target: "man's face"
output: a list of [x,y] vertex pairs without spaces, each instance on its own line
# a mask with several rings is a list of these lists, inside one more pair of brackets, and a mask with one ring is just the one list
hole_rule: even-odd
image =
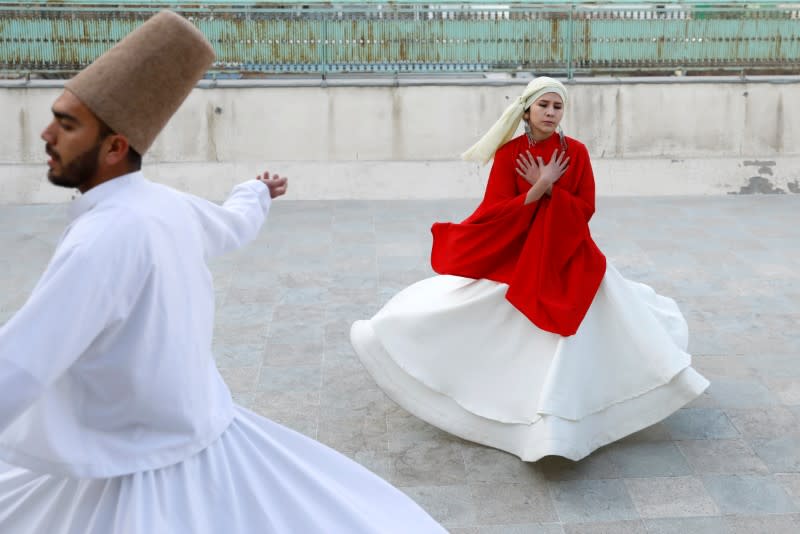
[[98,157],[104,140],[100,138],[100,123],[93,113],[74,95],[65,90],[52,106],[53,119],[41,134],[41,138],[46,142],[45,150],[50,157],[48,161],[48,178],[54,185],[85,190],[92,184],[97,173]]

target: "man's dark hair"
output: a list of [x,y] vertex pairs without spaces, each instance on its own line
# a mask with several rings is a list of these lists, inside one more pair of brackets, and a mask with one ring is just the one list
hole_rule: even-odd
[[[130,144],[128,147],[127,160],[131,171],[141,170],[142,157]],[[117,134],[114,130],[103,121],[98,118],[99,126],[99,133],[98,140],[101,140],[111,135]]]

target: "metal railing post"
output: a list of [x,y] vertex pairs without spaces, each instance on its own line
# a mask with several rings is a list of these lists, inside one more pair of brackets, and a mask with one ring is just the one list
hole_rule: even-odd
[[567,51],[567,79],[572,80],[574,75],[573,70],[573,53],[574,29],[575,19],[573,15],[577,5],[573,3],[570,6],[569,10]]

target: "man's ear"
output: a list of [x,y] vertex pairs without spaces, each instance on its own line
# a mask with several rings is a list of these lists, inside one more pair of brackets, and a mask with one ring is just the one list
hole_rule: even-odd
[[118,134],[112,134],[107,138],[108,148],[105,154],[105,162],[109,165],[115,165],[127,159],[130,146],[126,137]]

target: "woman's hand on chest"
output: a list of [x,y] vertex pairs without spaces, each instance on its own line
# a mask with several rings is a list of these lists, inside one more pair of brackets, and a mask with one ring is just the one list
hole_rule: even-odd
[[527,182],[530,186],[534,186],[541,181],[544,183],[539,187],[546,187],[545,194],[550,194],[553,184],[558,181],[568,168],[570,158],[566,155],[566,151],[559,151],[557,148],[552,154],[549,161],[546,164],[541,156],[535,156],[529,151],[524,151],[519,154],[516,160],[516,173]]

